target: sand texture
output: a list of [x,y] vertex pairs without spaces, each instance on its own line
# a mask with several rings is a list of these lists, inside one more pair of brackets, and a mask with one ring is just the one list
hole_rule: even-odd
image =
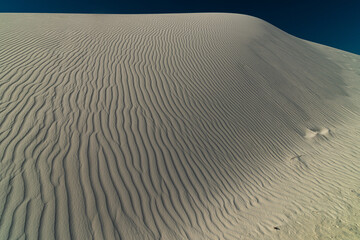
[[0,239],[51,239],[198,240],[239,239],[247,240],[278,239],[360,239],[360,56],[296,38],[259,19],[244,15],[230,14],[98,15],[44,14],[14,14],[0,13]]

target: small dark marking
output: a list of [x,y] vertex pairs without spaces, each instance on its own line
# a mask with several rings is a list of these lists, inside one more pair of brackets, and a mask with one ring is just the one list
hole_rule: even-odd
[[275,230],[280,230],[280,228],[278,227],[274,227]]

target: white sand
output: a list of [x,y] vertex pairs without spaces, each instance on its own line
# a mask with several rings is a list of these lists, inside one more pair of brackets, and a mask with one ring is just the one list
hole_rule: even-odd
[[1,14],[0,21],[0,239],[237,239],[360,239],[360,56],[298,39],[259,19],[235,14],[104,15],[32,14]]

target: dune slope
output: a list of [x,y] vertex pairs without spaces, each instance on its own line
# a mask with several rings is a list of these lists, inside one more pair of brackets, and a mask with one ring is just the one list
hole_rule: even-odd
[[360,233],[360,157],[360,123],[359,118],[360,57],[296,38],[259,19],[244,15],[228,14],[100,15],[41,14],[1,14],[0,19],[0,239],[325,239],[332,237],[355,239]]

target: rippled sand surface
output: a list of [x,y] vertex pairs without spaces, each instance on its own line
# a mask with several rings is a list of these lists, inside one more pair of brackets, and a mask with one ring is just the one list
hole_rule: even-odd
[[360,56],[323,46],[296,38],[259,19],[244,15],[230,14],[100,15],[43,14],[12,14],[0,13],[0,239],[180,239],[360,239]]

